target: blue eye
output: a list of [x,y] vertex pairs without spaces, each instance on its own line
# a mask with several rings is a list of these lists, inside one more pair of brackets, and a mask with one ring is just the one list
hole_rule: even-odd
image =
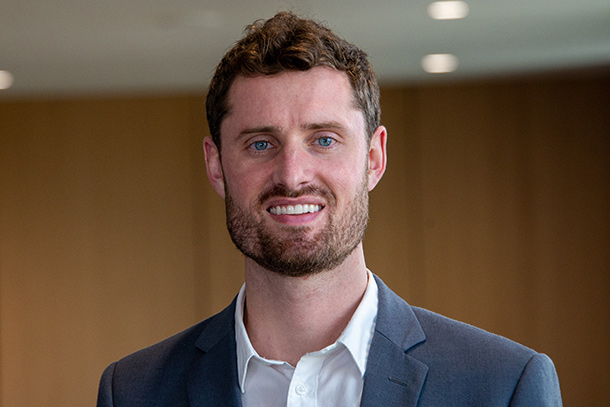
[[332,144],[334,140],[330,137],[322,137],[317,140],[317,141],[320,146],[324,147],[328,147]]
[[258,151],[262,151],[266,150],[269,146],[269,142],[265,141],[257,141],[253,143],[253,148]]

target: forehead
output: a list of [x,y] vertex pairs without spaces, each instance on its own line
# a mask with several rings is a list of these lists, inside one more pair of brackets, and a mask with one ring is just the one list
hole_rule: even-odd
[[364,118],[356,101],[353,90],[346,73],[322,66],[306,71],[287,71],[272,75],[248,77],[238,76],[231,87],[227,98],[228,112],[221,126],[221,134],[237,130],[233,127],[260,125],[289,125],[304,121],[311,122],[339,121],[364,123]]
[[326,66],[317,66],[311,69],[303,71],[291,70],[282,71],[278,73],[270,75],[258,75],[250,76],[238,75],[235,79],[229,91],[229,96],[239,93],[241,89],[246,88],[251,90],[264,89],[279,87],[287,91],[293,90],[295,88],[313,88],[317,87],[341,89],[346,91],[351,92],[351,86],[346,73]]

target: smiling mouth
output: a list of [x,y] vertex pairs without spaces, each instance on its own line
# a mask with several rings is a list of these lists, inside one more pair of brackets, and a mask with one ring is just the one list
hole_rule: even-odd
[[278,215],[298,215],[317,212],[324,208],[322,205],[308,204],[299,204],[295,205],[289,205],[277,206],[269,208],[268,210],[271,214]]

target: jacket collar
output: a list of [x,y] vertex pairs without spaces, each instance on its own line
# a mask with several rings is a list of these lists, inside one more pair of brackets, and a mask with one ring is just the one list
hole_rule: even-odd
[[375,331],[369,354],[361,403],[361,407],[389,405],[416,406],[420,394],[428,372],[428,367],[423,363],[408,355],[407,351],[425,340],[425,335],[417,319],[410,306],[403,300],[391,291],[379,278],[375,276],[379,289],[379,307]]
[[[376,275],[375,277],[378,287],[379,308],[365,374],[361,407],[389,405],[415,406],[426,378],[428,367],[423,363],[408,355],[407,351],[425,340],[425,335],[417,319],[410,306],[387,287]],[[187,377],[187,386],[190,402],[193,407],[218,406],[241,406],[241,397],[238,382],[234,320],[236,299],[230,306],[212,318],[201,334],[195,345],[202,351],[199,356],[192,364]]]
[[230,306],[215,316],[211,318],[209,324],[204,328],[195,345],[201,351],[190,367],[186,381],[189,402],[192,407],[241,406],[241,398],[238,385],[236,349],[235,341],[234,318],[236,301],[234,299]]

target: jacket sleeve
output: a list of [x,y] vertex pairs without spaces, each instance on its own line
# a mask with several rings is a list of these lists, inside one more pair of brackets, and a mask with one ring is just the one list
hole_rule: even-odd
[[113,393],[112,386],[114,373],[116,361],[109,366],[104,371],[101,378],[99,387],[97,403],[97,407],[114,407],[113,398]]
[[558,377],[553,363],[549,357],[543,354],[537,354],[530,359],[523,372],[518,383],[510,403],[511,407],[533,406],[550,407],[562,406],[562,401],[561,397]]

